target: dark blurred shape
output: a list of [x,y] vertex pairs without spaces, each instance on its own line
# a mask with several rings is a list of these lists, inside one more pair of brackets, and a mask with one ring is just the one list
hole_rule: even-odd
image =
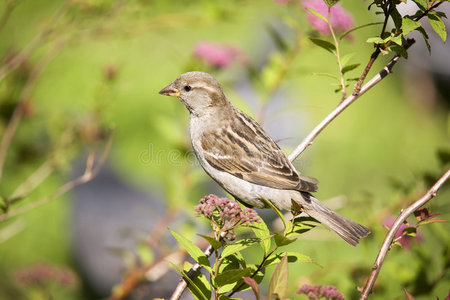
[[[165,213],[164,201],[157,191],[148,195],[128,185],[119,178],[110,167],[105,166],[99,175],[93,180],[76,188],[73,193],[73,206],[71,222],[72,236],[72,248],[77,268],[80,273],[85,284],[98,297],[106,297],[111,295],[111,289],[121,281],[123,273],[126,269],[125,258],[136,256],[136,247],[140,241],[145,241],[155,225]],[[169,272],[155,284],[141,285],[129,299],[141,299],[143,294],[164,297],[171,293],[179,277],[173,272]]]

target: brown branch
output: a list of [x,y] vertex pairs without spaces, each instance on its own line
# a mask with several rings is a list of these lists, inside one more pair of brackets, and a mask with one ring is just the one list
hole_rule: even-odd
[[77,186],[85,183],[91,180],[99,173],[103,166],[109,153],[111,147],[112,141],[112,131],[106,143],[102,153],[97,162],[95,164],[95,152],[91,151],[88,156],[84,172],[82,175],[64,184],[51,194],[31,203],[27,205],[11,211],[0,215],[0,223],[6,220],[23,214],[47,203],[54,199],[59,197]]
[[[375,61],[378,57],[381,52],[380,47],[380,45],[377,45],[375,50],[372,54],[369,60],[369,61],[364,69],[362,74],[355,85],[354,89],[352,93],[356,95],[360,93],[362,85]],[[382,28],[381,30],[380,37],[384,34],[391,11],[391,5],[389,2],[388,8],[385,10],[384,8],[384,16],[385,16]]]
[[[343,101],[323,120],[314,128],[292,152],[288,157],[290,161],[294,161],[306,148],[312,144],[312,142],[318,135],[324,129],[339,115],[349,106],[354,102],[361,96],[377,84],[388,75],[392,73],[392,69],[397,62],[400,58],[400,56],[396,54],[391,60],[383,69],[368,82],[362,87],[361,91],[357,94],[353,94],[348,97]],[[416,41],[412,40],[408,40],[409,43],[407,47],[409,47]]]
[[380,250],[372,268],[372,271],[366,283],[359,299],[362,300],[366,300],[368,297],[374,285],[381,268],[381,267],[393,240],[398,230],[407,218],[410,215],[425,204],[434,197],[435,197],[438,191],[443,185],[450,177],[450,170],[447,170],[439,180],[428,190],[426,194],[402,211],[394,222],[385,239]]

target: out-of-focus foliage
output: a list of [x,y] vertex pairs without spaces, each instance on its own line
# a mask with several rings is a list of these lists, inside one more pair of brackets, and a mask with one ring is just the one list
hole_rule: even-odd
[[[163,194],[170,214],[177,216],[183,211],[192,218],[175,230],[194,242],[200,220],[194,218],[193,207],[201,197],[211,192],[208,178],[196,163],[190,147],[187,131],[188,114],[177,100],[162,97],[156,93],[183,72],[195,69],[208,71],[218,78],[233,103],[262,122],[272,136],[288,152],[324,117],[339,103],[334,79],[312,75],[345,73],[348,78],[358,77],[363,70],[354,63],[366,64],[374,49],[365,40],[379,34],[381,28],[370,26],[354,32],[340,43],[340,52],[352,54],[344,58],[352,68],[342,73],[333,56],[314,45],[318,33],[308,25],[306,13],[295,0],[281,6],[273,1],[232,0],[228,1],[206,1],[81,0],[59,1],[5,0],[0,5],[0,136],[4,136],[13,113],[20,102],[21,119],[7,153],[0,185],[0,201],[11,199],[18,187],[37,170],[38,186],[11,205],[10,209],[19,208],[49,195],[69,180],[75,157],[85,159],[85,151],[102,150],[111,127],[115,128],[109,162],[123,180],[138,188]],[[318,263],[290,269],[286,296],[297,297],[295,293],[304,284],[334,285],[350,300],[360,295],[355,287],[363,284],[386,232],[384,225],[404,207],[420,197],[449,164],[449,96],[431,86],[429,93],[418,94],[413,78],[401,72],[402,67],[422,58],[410,57],[400,62],[395,73],[373,89],[325,130],[295,163],[301,172],[320,179],[320,190],[315,196],[324,200],[343,194],[346,200],[329,201],[329,205],[371,229],[373,233],[356,248],[351,248],[324,230],[315,228],[284,249],[302,252]],[[68,221],[70,193],[19,217],[0,223],[0,299],[13,299],[76,299],[87,298],[86,286],[72,261]],[[434,223],[419,228],[420,238],[413,239],[408,247],[391,249],[381,273],[372,299],[404,298],[403,286],[418,299],[447,296],[450,279],[449,223]],[[204,52],[193,50],[206,42],[236,49],[236,61],[226,67],[206,65]],[[353,15],[355,26],[382,21],[368,8],[368,2],[349,1],[340,3]],[[145,245],[137,250],[142,260],[138,266],[130,264],[137,283],[144,278],[145,267],[155,262],[154,250]],[[429,206],[431,213],[448,220],[450,190],[444,187]],[[445,40],[439,13],[431,22],[431,27]],[[43,284],[28,284],[20,274],[31,274],[43,280]],[[386,56],[376,61],[369,78],[383,67],[390,57]],[[242,251],[248,264],[257,264],[255,251]],[[73,284],[66,284],[61,278],[66,270],[73,276]],[[118,297],[128,292],[123,284],[112,293]],[[431,78],[427,70],[415,69],[423,80]],[[377,44],[395,43],[395,36],[389,35]],[[403,19],[408,30],[418,29],[417,24]],[[165,244],[161,252],[170,253],[170,247]],[[208,234],[209,228],[204,226],[200,233]],[[44,278],[52,278],[53,284],[48,284]],[[267,217],[275,218],[274,213],[266,213]],[[419,43],[413,47],[427,47]]]

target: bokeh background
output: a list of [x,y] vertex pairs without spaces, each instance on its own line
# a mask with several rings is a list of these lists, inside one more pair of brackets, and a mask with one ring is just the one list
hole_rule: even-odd
[[[206,70],[216,77],[233,103],[258,120],[288,154],[340,101],[333,79],[317,75],[321,73],[337,74],[338,68],[334,56],[312,44],[308,37],[317,35],[309,23],[300,4],[295,2],[238,0],[220,1],[81,0],[60,1],[3,0],[0,6],[0,135],[4,135],[15,110],[20,110],[20,122],[7,152],[0,184],[0,195],[4,201],[19,195],[10,209],[16,209],[45,198],[83,173],[90,152],[94,151],[97,163],[112,134],[112,146],[98,176],[41,206],[0,223],[0,299],[76,299],[169,297],[177,282],[179,275],[161,261],[166,259],[178,264],[185,258],[166,228],[171,228],[197,242],[196,233],[209,234],[208,224],[195,217],[193,208],[202,196],[212,193],[224,195],[199,167],[191,150],[188,134],[188,112],[178,100],[158,95],[158,91],[185,71]],[[373,233],[354,249],[323,228],[313,230],[288,247],[312,257],[317,264],[297,264],[290,268],[290,291],[294,299],[307,299],[294,293],[303,283],[334,285],[349,299],[358,298],[357,286],[363,286],[386,232],[385,227],[401,209],[420,197],[448,166],[450,154],[449,123],[450,84],[449,49],[431,30],[432,51],[430,56],[419,37],[407,60],[401,60],[390,75],[335,120],[294,163],[301,173],[320,179],[320,190],[316,196],[341,213],[369,227]],[[404,299],[404,287],[418,299],[446,298],[450,284],[450,226],[446,223],[435,223],[419,228],[418,237],[390,251],[375,288],[373,299]],[[349,78],[359,76],[373,49],[366,39],[379,33],[379,25],[361,29],[342,41],[342,53],[354,53],[352,61],[362,64],[349,74]],[[352,16],[355,26],[381,20],[365,1],[347,1],[341,4]],[[428,206],[440,219],[449,220],[450,190],[447,185]],[[209,51],[226,51],[230,60],[213,63],[204,56]],[[392,56],[387,55],[377,61],[369,78],[381,69]],[[255,246],[247,251],[248,260],[256,263],[258,251]],[[273,212],[260,211],[268,224],[277,219]]]

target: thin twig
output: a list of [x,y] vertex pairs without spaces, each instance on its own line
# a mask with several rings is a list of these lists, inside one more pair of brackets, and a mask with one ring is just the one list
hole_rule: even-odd
[[335,51],[334,54],[336,58],[338,64],[340,77],[339,82],[341,86],[341,90],[342,96],[340,102],[344,101],[346,97],[346,90],[345,79],[343,71],[343,66],[341,61],[339,45],[339,41],[337,39],[332,26],[331,23],[331,9],[332,8],[328,7],[328,22],[327,20],[329,30],[333,39],[335,47]]
[[[362,74],[355,85],[354,89],[352,93],[355,95],[359,94],[361,90],[361,87],[375,61],[378,57],[381,52],[380,46],[378,43],[375,50],[371,55],[369,61],[364,69]],[[391,3],[389,3],[387,10],[384,10],[384,16],[385,16],[383,24],[380,35],[380,37],[384,35],[391,11]]]
[[59,149],[63,149],[72,144],[74,136],[73,129],[69,128],[63,132],[62,137],[58,143],[56,149],[52,155],[48,158],[24,181],[16,188],[9,198],[9,203],[12,204],[26,197],[40,185],[46,179],[56,170],[58,169],[58,165],[56,157]]
[[15,108],[6,128],[3,135],[2,139],[0,143],[0,183],[3,175],[4,164],[6,159],[7,153],[17,129],[20,122],[24,114],[23,105],[26,101],[30,101],[31,96],[34,88],[38,79],[42,72],[45,68],[56,55],[59,51],[62,45],[58,43],[43,57],[39,63],[33,70],[30,74],[28,79],[25,85],[22,90]]
[[27,205],[11,211],[0,215],[0,222],[2,222],[13,217],[16,217],[45,204],[56,198],[57,198],[79,185],[83,184],[91,180],[99,173],[103,166],[109,153],[111,147],[112,141],[112,132],[111,132],[100,157],[95,164],[95,152],[91,151],[88,156],[84,173],[80,176],[64,184],[51,194],[31,203]]
[[[378,57],[381,52],[381,47],[378,43],[375,50],[372,54],[370,59],[365,68],[362,74],[355,85],[353,92],[355,95],[359,94],[361,90],[361,86],[366,78],[373,64]],[[441,5],[444,1],[438,2],[434,4],[426,10],[420,15],[414,18],[414,21],[418,21],[429,14],[429,12],[435,9]],[[388,9],[384,11],[385,17],[383,25],[380,36],[381,38],[386,29],[388,19],[391,14],[393,8],[390,3]],[[390,41],[385,44],[384,48],[388,47],[392,43]],[[401,31],[395,33],[395,37],[399,35],[403,32]]]
[[54,163],[53,159],[47,159],[23,182],[16,188],[9,198],[11,203],[15,202],[25,197],[38,187],[44,180],[48,178],[50,174],[52,174],[55,169],[56,164]]
[[[306,148],[312,144],[312,142],[325,127],[326,127],[339,115],[349,106],[358,99],[358,98],[377,84],[388,75],[392,73],[392,69],[396,63],[400,59],[400,55],[395,55],[391,60],[383,69],[368,82],[362,87],[361,91],[357,94],[353,94],[348,97],[343,101],[323,120],[314,128],[292,152],[288,157],[290,161],[294,161]],[[408,40],[409,44],[406,48],[411,46],[414,42],[414,40]]]
[[366,283],[359,299],[360,300],[366,300],[368,297],[374,285],[384,260],[394,238],[398,230],[407,218],[410,215],[425,204],[434,197],[435,197],[438,191],[443,185],[450,177],[450,170],[447,170],[439,180],[428,190],[426,194],[402,211],[394,222],[385,239],[380,250],[373,266],[372,271]]
[[7,61],[4,65],[0,66],[0,82],[11,72],[18,68],[29,58],[34,50],[35,50],[46,41],[53,29],[52,27],[66,11],[69,3],[67,0],[55,13],[47,24],[43,30],[42,30],[24,47],[22,51]]

